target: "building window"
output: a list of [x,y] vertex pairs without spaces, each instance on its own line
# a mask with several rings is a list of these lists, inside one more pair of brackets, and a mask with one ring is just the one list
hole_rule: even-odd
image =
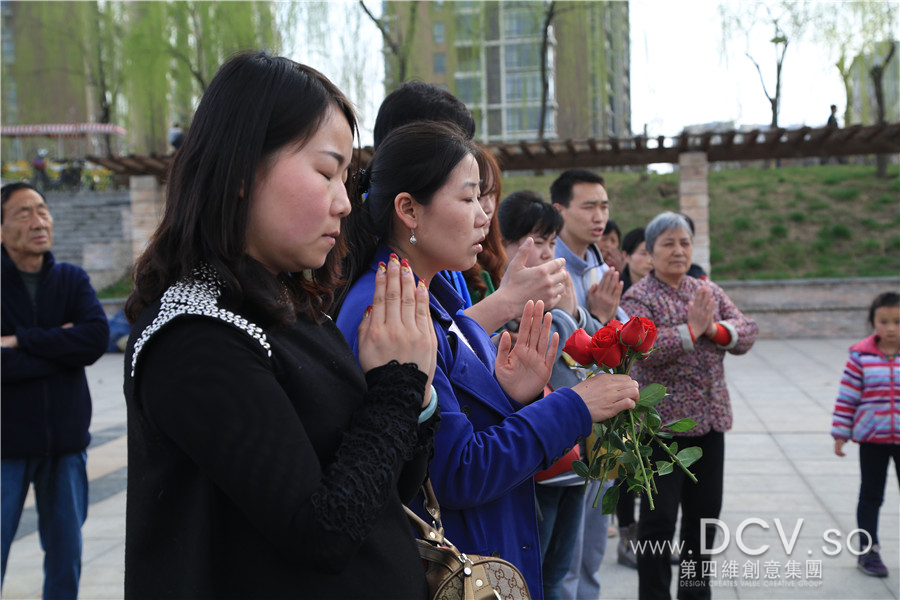
[[445,43],[445,26],[443,22],[439,21],[433,24],[433,42],[436,44],[441,44]]
[[[507,122],[507,132],[536,132],[539,126],[540,106],[529,106],[517,108],[507,108],[506,112]],[[545,131],[549,128],[545,124]]]
[[506,102],[529,101],[539,101],[541,97],[541,93],[542,87],[539,73],[517,73],[506,76]]
[[457,13],[455,16],[455,38],[457,42],[474,42],[481,39],[480,30],[480,20],[478,14],[470,13]]
[[442,52],[438,52],[433,54],[433,70],[434,74],[438,75],[446,73],[446,54]]
[[459,99],[468,105],[481,102],[482,91],[481,82],[481,76],[456,76],[456,94]]
[[505,66],[508,70],[514,70],[535,69],[540,67],[540,45],[535,43],[517,43],[507,45],[504,50]]
[[543,14],[532,7],[530,8],[517,8],[507,9],[503,11],[503,34],[505,38],[526,37],[540,35],[540,27],[537,16]]
[[478,72],[482,71],[481,64],[482,49],[478,46],[462,46],[457,48],[457,66],[456,68],[458,72]]

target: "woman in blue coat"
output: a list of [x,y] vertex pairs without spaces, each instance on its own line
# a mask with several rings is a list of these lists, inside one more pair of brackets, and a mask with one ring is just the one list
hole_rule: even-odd
[[463,300],[439,273],[443,270],[465,271],[475,263],[487,218],[478,201],[479,175],[475,157],[478,150],[455,126],[423,121],[397,128],[383,141],[358,185],[365,198],[351,213],[346,228],[348,247],[344,275],[349,282],[337,304],[337,325],[356,351],[358,328],[371,301],[376,271],[392,260],[399,260],[429,287],[431,314],[438,340],[437,363],[434,381],[442,414],[429,473],[442,508],[443,524],[449,537],[463,552],[504,557],[522,570],[533,598],[542,597],[541,563],[533,479],[533,474],[551,465],[590,432],[592,424],[633,406],[639,395],[636,382],[624,375],[603,375],[539,399],[552,369],[558,337],[550,338],[550,315],[544,315],[542,302],[525,304],[517,343],[513,348],[508,333],[504,333],[496,349],[485,330],[462,313]]

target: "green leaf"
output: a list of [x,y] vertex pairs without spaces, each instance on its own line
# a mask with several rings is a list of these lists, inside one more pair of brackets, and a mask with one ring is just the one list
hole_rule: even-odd
[[572,464],[573,471],[580,477],[584,478],[588,478],[589,474],[589,470],[587,465],[583,461],[577,460],[579,461],[573,461]]
[[673,471],[674,467],[674,463],[671,461],[659,461],[655,463],[657,468],[657,472],[660,476],[669,474]]
[[602,500],[602,514],[610,514],[614,513],[618,502],[620,493],[619,486],[617,485],[608,489],[604,494]]
[[684,467],[688,467],[694,463],[702,457],[702,449],[698,447],[690,447],[682,450],[676,455],[683,465]]
[[645,457],[649,457],[652,453],[652,448],[648,446],[641,446],[640,449],[640,455]]
[[622,454],[618,456],[618,463],[628,466],[633,469],[637,469],[639,462],[636,456],[632,453],[628,452]]
[[662,400],[666,395],[666,387],[654,382],[640,390],[640,395],[638,404],[644,406],[653,406]]
[[620,451],[625,451],[626,449],[625,443],[620,436],[617,431],[610,431],[610,440],[611,446]]
[[648,414],[646,420],[647,426],[650,430],[655,432],[659,430],[661,426],[661,419],[659,415],[655,413]]
[[697,422],[693,420],[688,418],[684,418],[667,424],[664,427],[674,432],[679,432],[679,433],[688,431],[697,425]]
[[674,437],[674,435],[670,432],[664,431],[660,431],[655,433],[655,435],[660,438],[666,439],[670,439]]
[[595,479],[599,478],[602,474],[604,469],[605,460],[609,455],[602,455],[599,460],[598,460],[592,464],[589,473],[591,478]]
[[674,455],[677,455],[678,451],[678,443],[676,442],[671,442],[673,443],[668,446],[669,451]]

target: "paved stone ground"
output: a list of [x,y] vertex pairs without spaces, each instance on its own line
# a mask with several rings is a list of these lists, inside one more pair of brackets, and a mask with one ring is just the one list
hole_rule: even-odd
[[[891,572],[889,579],[869,578],[855,569],[855,557],[844,549],[833,557],[822,551],[832,547],[822,539],[829,528],[841,533],[840,542],[846,548],[846,534],[856,528],[855,513],[859,481],[858,457],[855,445],[849,445],[847,458],[835,457],[829,431],[832,408],[847,349],[856,339],[760,340],[748,355],[726,357],[726,374],[734,405],[735,427],[726,437],[725,498],[721,519],[729,529],[731,540],[718,559],[738,561],[742,575],[729,581],[721,576],[712,596],[721,599],[900,599],[900,497],[896,475],[891,470],[879,527],[883,557]],[[123,597],[126,452],[125,406],[122,396],[122,355],[110,354],[87,370],[94,401],[93,442],[88,451],[88,470],[91,483],[89,516],[84,528],[84,556],[80,595],[83,600]],[[11,551],[2,597],[9,600],[41,598],[42,556],[36,531],[32,500],[24,516]],[[615,538],[611,538],[601,571],[603,598],[629,599],[637,596],[637,572],[616,564]],[[750,525],[743,533],[742,542],[749,548],[771,547],[761,555],[751,556],[742,551],[736,541],[737,528],[748,518],[764,520],[770,529]],[[791,554],[783,548],[774,521],[779,518],[788,541],[801,518],[803,522]],[[821,561],[821,580],[805,576],[806,561]],[[745,563],[759,561],[759,577],[743,577]],[[801,564],[801,576],[796,580],[786,575],[790,559]]]

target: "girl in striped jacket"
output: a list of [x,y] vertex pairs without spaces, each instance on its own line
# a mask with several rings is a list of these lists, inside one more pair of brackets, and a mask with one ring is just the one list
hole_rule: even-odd
[[900,479],[900,357],[900,295],[894,292],[886,292],[876,297],[870,308],[868,321],[876,332],[850,348],[850,355],[843,374],[834,411],[831,433],[835,440],[835,455],[844,456],[843,446],[850,439],[858,443],[861,474],[861,481],[857,513],[858,528],[868,533],[869,539],[863,537],[860,541],[862,553],[858,559],[858,568],[868,575],[886,578],[888,571],[880,557],[877,532],[878,516],[883,499],[888,467],[891,457]]

